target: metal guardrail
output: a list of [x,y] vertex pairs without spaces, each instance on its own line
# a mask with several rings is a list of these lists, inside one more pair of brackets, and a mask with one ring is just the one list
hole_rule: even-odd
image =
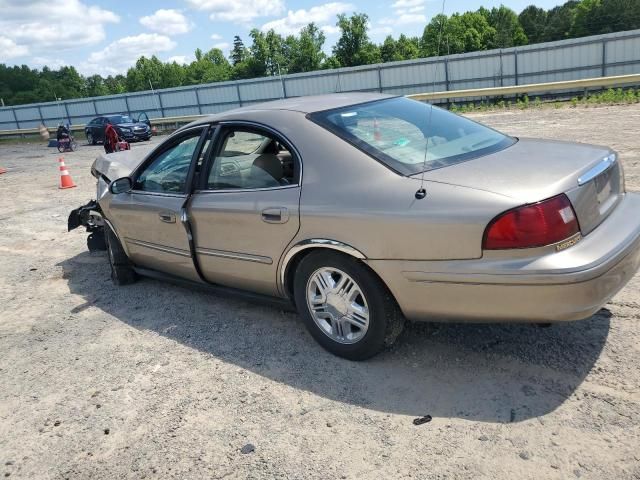
[[[590,88],[620,87],[627,85],[640,85],[640,73],[639,74],[625,75],[591,78],[567,81],[540,83],[500,87],[493,87],[476,89],[454,90],[405,95],[406,97],[418,100],[430,100],[504,96],[535,93],[551,93],[561,91],[577,91]],[[191,116],[182,116],[155,118],[151,119],[151,123],[156,126],[175,124],[185,124],[208,115],[193,115]],[[27,128],[29,129],[5,130],[0,130],[0,136],[19,136],[39,134],[39,128]],[[84,130],[85,124],[71,126],[71,131],[79,131]],[[46,128],[51,133],[55,133],[56,128]]]
[[462,98],[503,96],[520,94],[539,93],[550,93],[565,90],[577,91],[588,88],[620,86],[633,84],[640,85],[640,74],[633,74],[631,75],[625,75],[593,78],[565,81],[541,83],[500,87],[492,87],[476,89],[443,91],[408,95],[406,97],[418,100],[429,100]]

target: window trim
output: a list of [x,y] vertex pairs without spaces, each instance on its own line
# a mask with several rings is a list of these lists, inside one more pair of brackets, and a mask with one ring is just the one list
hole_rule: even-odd
[[[193,193],[205,194],[224,193],[241,193],[288,189],[295,188],[301,188],[303,176],[303,163],[302,158],[298,150],[290,140],[283,134],[277,130],[269,126],[259,122],[240,120],[227,120],[216,123],[217,130],[214,136],[206,167],[206,174],[202,176],[201,185]],[[222,146],[221,142],[222,132],[225,128],[232,128],[234,127],[244,127],[250,130],[263,130],[276,137],[276,140],[281,141],[286,144],[298,165],[299,172],[297,176],[297,182],[293,184],[270,187],[252,188],[244,188],[210,189],[206,188],[211,170],[215,161],[216,154]]]
[[130,175],[132,185],[135,185],[141,173],[160,155],[170,148],[175,146],[174,140],[179,141],[183,137],[196,130],[201,130],[199,138],[192,156],[189,168],[185,182],[185,191],[181,193],[167,192],[152,192],[133,188],[129,193],[170,197],[187,197],[192,189],[190,184],[193,180],[195,161],[202,149],[205,138],[211,126],[207,124],[202,124],[181,131],[163,142],[151,151],[143,161]]

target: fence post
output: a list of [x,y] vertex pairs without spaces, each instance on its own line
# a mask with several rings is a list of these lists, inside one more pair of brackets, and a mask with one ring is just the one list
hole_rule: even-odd
[[606,76],[606,67],[607,69],[606,60],[606,39],[603,39],[602,44],[602,61],[601,72],[601,76],[604,77]]
[[158,91],[155,92],[158,98],[158,101],[160,109],[161,117],[164,118],[165,116],[164,108],[161,95]]
[[504,82],[503,63],[503,52],[501,48],[499,51],[500,71],[500,86],[502,87],[504,86]]
[[446,58],[445,56],[444,61],[445,83],[445,90],[448,91],[450,90],[449,71],[449,67],[448,66],[449,64],[447,56]]
[[131,116],[131,112],[127,96],[125,95],[123,96],[125,103],[125,105],[127,110],[127,114],[130,118]]
[[384,92],[383,91],[382,82],[381,69],[382,69],[381,65],[378,65],[377,69],[378,81],[378,88],[380,93]]
[[44,121],[41,109],[39,105],[38,104],[37,108],[39,115],[39,119],[40,117],[41,124],[44,124]]
[[14,107],[11,107],[11,109],[17,129],[20,129],[20,126],[15,109]]
[[95,99],[94,100],[93,98],[92,103],[94,110],[94,115],[99,115],[97,111],[97,107]]
[[243,105],[242,99],[241,96],[239,83],[236,81],[235,85],[236,87],[238,102],[240,107],[244,106]]
[[196,98],[198,110],[199,115],[200,114],[202,114],[202,111],[198,89],[199,88],[194,88],[194,90]]
[[517,85],[519,84],[518,79],[518,51],[514,49],[514,67],[515,81],[515,85]]
[[65,101],[64,103],[65,113],[66,113],[68,124],[70,125],[72,124],[69,112],[67,103]]

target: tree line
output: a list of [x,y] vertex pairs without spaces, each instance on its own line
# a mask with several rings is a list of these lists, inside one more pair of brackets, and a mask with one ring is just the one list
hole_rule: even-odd
[[273,31],[250,30],[248,46],[239,36],[235,36],[229,59],[217,48],[204,52],[197,48],[192,63],[163,62],[156,57],[140,57],[125,75],[111,75],[105,78],[99,75],[81,76],[72,65],[55,70],[45,67],[39,70],[25,66],[10,66],[0,63],[0,97],[8,105],[105,95],[148,90],[151,83],[155,89],[259,77],[379,63],[523,45],[640,28],[640,0],[570,0],[549,10],[530,5],[519,14],[504,6],[447,15],[437,14],[425,27],[421,36],[409,37],[402,33],[397,39],[390,35],[379,45],[371,41],[369,35],[369,19],[366,14],[338,15],[336,20],[340,35],[329,56],[324,51],[325,35],[318,26],[312,23],[301,29],[298,35],[283,36]]

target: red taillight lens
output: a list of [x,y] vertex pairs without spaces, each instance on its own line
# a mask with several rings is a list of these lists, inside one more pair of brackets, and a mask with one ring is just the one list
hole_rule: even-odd
[[483,248],[490,250],[538,247],[552,244],[568,238],[579,232],[579,226],[573,209],[569,200],[566,195],[562,194],[539,203],[527,205],[505,212],[494,219],[488,226],[485,232]]

